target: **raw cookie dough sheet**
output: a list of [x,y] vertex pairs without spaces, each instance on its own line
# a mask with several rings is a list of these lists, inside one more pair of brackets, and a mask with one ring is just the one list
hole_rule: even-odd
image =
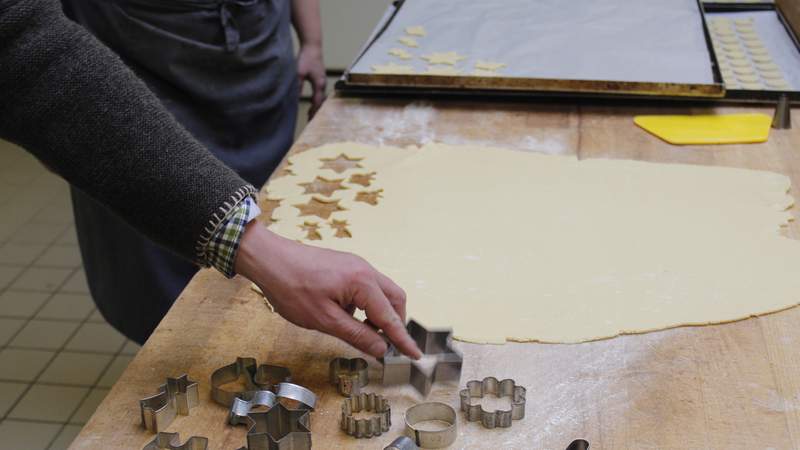
[[[374,65],[384,65],[392,62],[412,67],[417,74],[427,72],[430,66],[421,56],[436,52],[455,52],[467,58],[454,66],[465,75],[473,73],[478,60],[507,64],[497,72],[499,76],[541,79],[586,80],[677,83],[684,84],[714,84],[711,63],[697,2],[693,0],[605,0],[601,2],[594,0],[495,0],[475,1],[453,0],[406,0],[385,31],[352,68],[351,73],[372,74]],[[421,26],[426,30],[426,36],[413,36],[419,47],[410,47],[399,42],[408,26]],[[415,56],[409,60],[402,60],[389,54],[392,48],[403,48]]]
[[409,315],[427,326],[453,326],[456,338],[473,342],[501,343],[507,340],[555,342],[576,342],[691,324],[721,323],[788,308],[800,302],[800,242],[780,235],[780,229],[790,221],[789,178],[775,173],[727,168],[552,156],[494,148],[432,144],[421,147],[397,148],[345,143],[322,146],[290,157],[292,174],[271,180],[267,187],[268,196],[281,202],[272,212],[272,230],[288,238],[361,255],[407,290]]
[[774,10],[766,11],[731,12],[719,13],[706,13],[707,19],[711,22],[717,19],[726,18],[732,23],[744,19],[752,19],[752,28],[758,34],[761,42],[767,50],[773,63],[778,66],[784,78],[789,84],[792,91],[796,91],[800,86],[800,52],[783,24]]

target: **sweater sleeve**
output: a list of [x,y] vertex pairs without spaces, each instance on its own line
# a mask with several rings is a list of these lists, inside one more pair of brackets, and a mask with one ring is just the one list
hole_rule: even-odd
[[68,20],[63,14],[58,0],[0,0],[0,136],[23,147],[76,187],[92,196],[151,239],[187,258],[209,266],[209,242],[216,231],[255,189],[211,154],[185,130],[121,60],[80,26]]

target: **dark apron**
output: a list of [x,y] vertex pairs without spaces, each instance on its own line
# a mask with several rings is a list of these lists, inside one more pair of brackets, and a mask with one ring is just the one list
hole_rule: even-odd
[[[298,96],[297,76],[290,31],[290,0],[62,0],[66,14],[83,25],[118,54],[143,79],[181,123],[220,159],[257,187],[262,186],[290,147],[294,134]],[[140,343],[146,340],[197,270],[195,266],[150,241],[83,192],[73,189],[72,194],[76,225],[85,269],[93,298],[104,317],[128,337]]]

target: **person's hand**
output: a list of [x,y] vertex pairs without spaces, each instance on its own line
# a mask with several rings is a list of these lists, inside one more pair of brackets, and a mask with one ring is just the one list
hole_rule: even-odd
[[406,297],[404,291],[387,277],[376,270],[361,258],[351,254],[304,245],[278,236],[256,221],[250,221],[242,238],[235,263],[236,272],[246,277],[259,286],[279,314],[289,321],[304,328],[318,330],[342,339],[362,351],[375,357],[383,357],[388,345],[372,326],[357,320],[352,315],[356,308],[364,310],[370,323],[382,331],[400,351],[417,360],[421,355],[421,351],[405,329],[405,307]]
[[325,92],[327,79],[323,59],[322,50],[319,45],[302,45],[297,58],[297,72],[301,92],[305,81],[311,83],[312,91],[311,107],[309,110],[309,120],[313,117],[324,101],[326,96]]

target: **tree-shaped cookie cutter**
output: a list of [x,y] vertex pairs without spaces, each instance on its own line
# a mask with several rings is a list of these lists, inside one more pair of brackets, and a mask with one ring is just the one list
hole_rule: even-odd
[[306,409],[291,409],[286,407],[279,402],[267,412],[253,413],[249,415],[250,426],[247,435],[247,450],[304,450],[311,449],[311,436],[309,420],[310,411]]
[[197,405],[199,401],[198,386],[196,382],[189,380],[185,373],[177,378],[167,378],[167,382],[159,387],[159,393],[140,400],[140,409],[142,424],[149,431],[156,433],[167,428],[174,419],[177,414],[188,415],[191,408]]
[[337,387],[340,394],[347,397],[360,394],[362,388],[369,383],[367,361],[362,358],[354,358],[350,359],[344,358],[336,358],[331,361],[329,368],[329,376],[331,384]]
[[406,328],[409,333],[423,353],[424,357],[432,357],[436,360],[429,366],[425,366],[401,354],[393,345],[389,345],[387,351],[381,361],[384,365],[383,376],[383,385],[410,384],[425,397],[429,394],[433,383],[444,381],[459,381],[463,359],[461,355],[451,347],[451,330],[447,329],[428,330],[414,320],[410,320]]
[[181,445],[179,433],[171,433],[159,432],[154,439],[143,448],[143,450],[206,450],[208,447],[208,439],[205,437],[193,436],[188,439]]
[[[525,416],[526,391],[524,387],[516,385],[513,379],[505,379],[501,381],[494,377],[487,377],[481,381],[477,380],[469,381],[466,388],[460,391],[460,398],[461,408],[466,414],[467,420],[471,422],[480,420],[483,426],[490,429],[497,427],[506,428],[511,426],[513,420],[520,420]],[[500,410],[488,411],[484,410],[481,404],[471,404],[471,398],[482,398],[486,395],[493,395],[497,397],[510,397],[512,407],[508,410]]]
[[[342,412],[340,424],[342,430],[349,435],[358,438],[371,438],[382,434],[390,429],[391,423],[391,409],[387,399],[379,395],[372,393],[362,393],[345,399],[342,405]],[[362,411],[373,413],[375,414],[369,418],[355,419],[354,414]]]

